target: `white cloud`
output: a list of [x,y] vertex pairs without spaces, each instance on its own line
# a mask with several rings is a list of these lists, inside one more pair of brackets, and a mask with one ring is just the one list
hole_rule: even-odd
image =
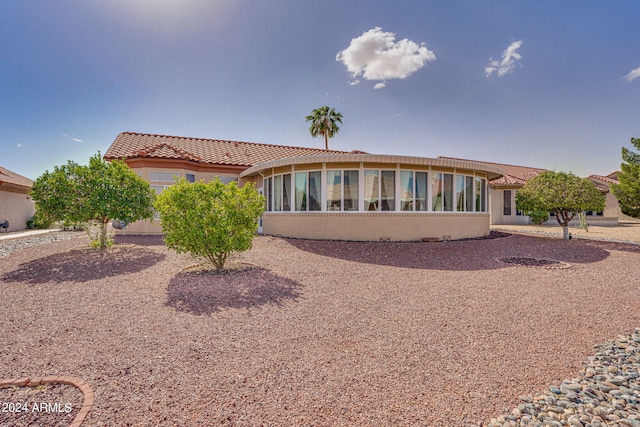
[[640,76],[640,67],[638,67],[638,68],[631,70],[627,75],[623,77],[625,79],[630,83],[637,78],[639,78]]
[[69,136],[69,134],[67,133],[62,133],[62,137],[63,136],[68,138]]
[[384,87],[384,81],[392,79],[404,79],[422,68],[428,63],[436,59],[434,52],[427,49],[424,43],[419,44],[408,39],[403,39],[395,43],[395,33],[381,31],[381,27],[376,27],[365,32],[360,36],[352,39],[350,45],[336,55],[336,61],[344,64],[348,72],[355,78],[361,75],[366,80],[382,82],[375,85],[374,89]]
[[16,147],[21,148],[23,147],[23,144],[19,143],[16,143]]
[[350,81],[347,83],[351,86],[354,86],[359,84],[360,82],[360,80],[356,80],[358,79],[351,81]]
[[72,141],[80,143],[84,143],[85,141],[78,138],[74,138],[76,137],[72,138]]
[[385,87],[387,85],[383,82],[378,82],[380,83],[375,84],[373,88],[374,89],[380,89]]
[[491,56],[489,63],[485,69],[485,76],[487,77],[491,76],[495,71],[499,77],[503,76],[514,71],[518,61],[522,59],[521,55],[516,51],[522,46],[523,40],[519,40],[511,43],[503,53],[500,61],[495,60]]

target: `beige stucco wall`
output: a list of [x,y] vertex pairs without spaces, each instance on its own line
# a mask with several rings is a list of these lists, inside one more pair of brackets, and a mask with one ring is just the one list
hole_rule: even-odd
[[[489,191],[489,207],[491,215],[491,225],[512,224],[529,224],[530,220],[528,216],[524,215],[517,215],[515,200],[516,192],[521,187],[517,186],[512,187],[490,188]],[[511,215],[504,215],[504,190],[511,190]]]
[[442,213],[430,212],[426,213],[356,212],[314,212],[296,213],[270,212],[263,215],[263,233],[270,235],[314,239],[377,241],[381,240],[402,241],[413,241],[428,237],[433,237],[443,240],[479,237],[489,234],[489,213]]
[[[515,198],[516,192],[520,187],[515,186],[513,187],[490,188],[489,193],[489,203],[491,215],[491,225],[518,225],[530,223],[530,218],[525,215],[517,215],[515,207]],[[589,224],[606,225],[617,225],[621,213],[617,198],[609,192],[605,196],[605,207],[602,216],[587,216],[587,221]],[[504,215],[504,190],[511,190],[511,206],[512,208],[511,215]],[[556,225],[557,221],[554,217],[550,217],[546,224],[552,225]],[[579,223],[577,215],[570,223],[574,225]]]
[[0,189],[0,223],[2,223],[6,220],[8,220],[10,225],[8,230],[2,229],[0,232],[9,231],[7,232],[26,230],[26,222],[35,214],[35,205],[30,196],[25,192],[17,192]]
[[[226,172],[209,170],[205,171],[196,171],[187,169],[160,167],[142,167],[138,168],[134,167],[132,169],[153,186],[168,186],[174,183],[170,181],[163,182],[159,181],[150,181],[150,172],[166,172],[179,174],[180,177],[186,177],[186,174],[194,174],[196,182],[202,180],[205,182],[213,181],[217,175],[222,179],[230,180],[239,178],[239,174]],[[115,232],[122,235],[123,233],[139,235],[150,234],[161,234],[162,230],[160,224],[160,220],[144,221],[138,221],[127,226],[125,231],[119,230]]]

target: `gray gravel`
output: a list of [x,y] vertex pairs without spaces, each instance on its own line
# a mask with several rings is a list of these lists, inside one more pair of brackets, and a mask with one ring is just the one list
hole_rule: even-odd
[[[85,426],[142,425],[156,426],[361,425],[485,426],[498,417],[530,403],[542,418],[541,395],[577,404],[550,389],[582,380],[580,372],[586,359],[610,350],[592,348],[622,334],[632,334],[640,324],[638,297],[640,291],[639,246],[579,240],[571,241],[516,235],[502,239],[432,243],[319,242],[258,237],[252,250],[236,259],[254,266],[228,275],[190,274],[182,269],[194,261],[167,250],[158,237],[119,237],[119,245],[105,251],[87,251],[88,239],[78,238],[19,249],[0,259],[0,377],[67,375],[89,382],[97,398]],[[570,265],[563,269],[504,264],[498,258],[549,259]],[[613,361],[620,350],[617,346],[608,357]],[[588,384],[584,391],[605,391]],[[518,396],[530,396],[531,402],[521,401]],[[528,415],[524,406],[519,420]]]
[[86,233],[78,231],[51,231],[53,232],[28,237],[0,240],[0,257],[7,256],[16,251],[25,248],[67,240],[77,238],[81,238],[86,237]]

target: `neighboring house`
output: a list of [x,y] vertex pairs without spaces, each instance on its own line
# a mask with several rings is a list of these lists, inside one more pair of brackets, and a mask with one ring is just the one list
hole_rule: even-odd
[[[35,214],[35,205],[29,194],[34,182],[27,178],[2,167],[0,167],[0,232],[19,231],[26,229],[26,223]],[[1,227],[8,223],[8,227]]]
[[[501,168],[505,173],[503,177],[490,182],[489,199],[491,218],[491,225],[514,224],[530,224],[530,218],[517,209],[515,198],[517,190],[523,187],[527,181],[547,170],[546,169],[471,160],[467,160],[494,166]],[[621,213],[616,197],[609,191],[609,185],[617,182],[617,172],[604,176],[591,175],[588,177],[605,196],[605,208],[603,212],[586,212],[589,224],[608,225],[617,225]],[[546,224],[557,224],[555,217],[550,217]],[[438,158],[457,160],[465,160],[449,157],[439,156]],[[571,223],[578,222],[577,216]]]
[[[236,179],[240,185],[252,181],[267,200],[267,205],[258,230],[273,235],[306,238],[352,240],[407,240],[434,239],[441,240],[478,237],[489,234],[488,183],[503,176],[502,168],[476,162],[403,156],[375,155],[357,151],[352,152],[207,139],[133,133],[120,133],[103,157],[107,160],[122,159],[158,192],[173,184],[175,176],[184,177],[191,182],[212,180],[218,175],[225,183]],[[135,222],[127,227],[127,233],[144,234],[161,233],[159,220]]]

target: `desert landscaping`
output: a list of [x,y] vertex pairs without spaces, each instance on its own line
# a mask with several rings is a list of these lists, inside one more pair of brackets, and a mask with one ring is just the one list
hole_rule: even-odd
[[[635,423],[637,411],[638,330],[640,315],[637,309],[639,245],[597,240],[563,240],[553,237],[494,232],[492,239],[421,243],[311,241],[258,236],[251,250],[236,257],[229,272],[217,274],[198,268],[193,258],[167,250],[160,236],[118,237],[116,246],[102,251],[88,250],[88,238],[81,232],[59,232],[0,242],[0,280],[4,297],[0,302],[0,380],[64,376],[87,382],[95,395],[93,405],[82,426],[287,425],[431,425],[436,426],[519,425],[536,405],[541,420],[540,404],[551,398],[556,408],[577,410],[578,405],[558,406],[566,394],[592,389],[574,385],[600,369],[584,365],[598,362],[594,346],[629,337],[622,344],[632,358],[625,367],[632,395],[626,409],[631,409],[635,392],[635,411],[627,414]],[[0,389],[3,403],[30,394],[73,406],[72,413],[0,413],[0,425],[29,425],[69,425],[82,406],[82,394],[71,386],[58,385]],[[606,372],[614,382],[621,371]]]

